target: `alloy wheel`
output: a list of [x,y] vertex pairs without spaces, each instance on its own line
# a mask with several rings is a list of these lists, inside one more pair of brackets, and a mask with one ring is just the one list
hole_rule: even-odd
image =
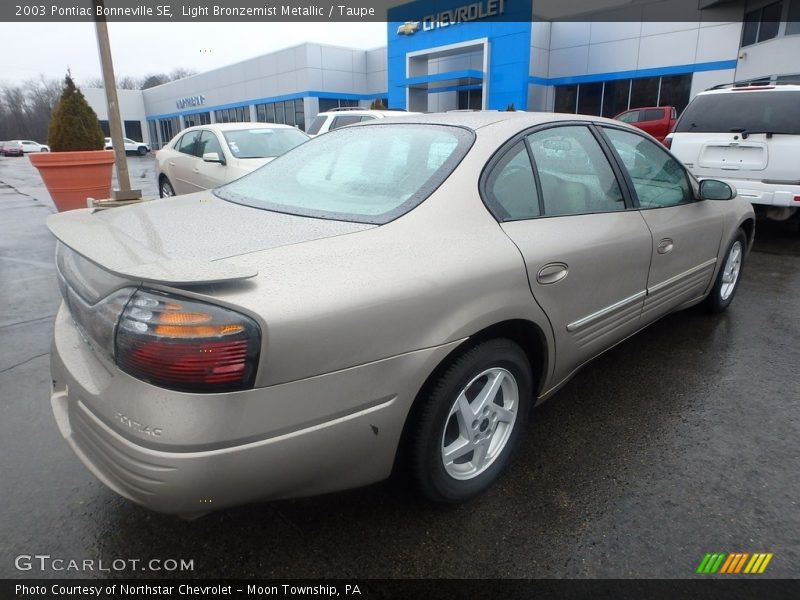
[[731,247],[725,264],[723,268],[722,283],[720,290],[720,298],[724,301],[728,299],[732,294],[736,286],[741,269],[742,261],[742,244],[737,240]]
[[508,442],[516,421],[519,404],[519,388],[513,375],[505,369],[496,367],[485,370],[470,381],[459,393],[449,412],[442,437],[441,448],[441,458],[447,473],[455,479],[462,480],[472,479],[486,470],[502,452]]

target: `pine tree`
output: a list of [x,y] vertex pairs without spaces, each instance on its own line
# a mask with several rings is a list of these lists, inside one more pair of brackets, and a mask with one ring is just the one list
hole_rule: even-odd
[[69,71],[65,77],[62,94],[51,119],[48,132],[48,142],[53,152],[85,151],[100,150],[104,149],[104,135],[99,123],[97,115],[75,84]]

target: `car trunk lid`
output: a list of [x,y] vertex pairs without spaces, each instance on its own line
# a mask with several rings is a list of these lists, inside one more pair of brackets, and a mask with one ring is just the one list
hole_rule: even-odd
[[210,192],[202,192],[192,195],[153,201],[111,210],[80,210],[52,215],[47,222],[49,229],[61,243],[110,274],[132,281],[159,282],[174,285],[196,285],[250,278],[258,273],[252,267],[237,264],[235,257],[254,252],[369,229],[375,225],[317,219],[290,215],[247,207],[219,199]]

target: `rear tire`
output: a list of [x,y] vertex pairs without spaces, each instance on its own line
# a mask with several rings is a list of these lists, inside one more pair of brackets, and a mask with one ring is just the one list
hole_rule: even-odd
[[139,156],[143,156],[147,154],[147,148],[143,146],[142,146],[138,148],[137,152]]
[[532,405],[533,389],[531,369],[525,352],[510,339],[498,338],[479,343],[453,360],[420,400],[423,404],[416,413],[409,448],[411,474],[420,493],[430,501],[442,503],[462,503],[480,494],[495,482],[508,465],[524,433]]
[[166,176],[162,176],[160,179],[159,188],[159,194],[160,198],[172,197],[176,195],[174,189]]
[[711,313],[719,313],[727,309],[734,297],[740,283],[744,267],[747,244],[747,239],[743,230],[739,229],[729,245],[713,287],[705,301],[706,307]]

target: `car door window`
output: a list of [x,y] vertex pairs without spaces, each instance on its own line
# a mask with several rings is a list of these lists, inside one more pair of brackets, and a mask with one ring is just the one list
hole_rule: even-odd
[[487,207],[499,221],[508,221],[532,218],[540,215],[537,192],[533,170],[526,147],[524,142],[520,141],[513,146],[493,167],[489,176],[486,181],[485,191]]
[[625,209],[624,197],[613,170],[600,145],[586,125],[549,128],[529,135],[528,139],[538,171],[543,202],[544,216],[620,211]]
[[198,143],[198,154],[201,158],[205,153],[217,153],[220,158],[224,158],[222,147],[216,135],[212,132],[208,130],[203,130]]
[[640,111],[636,110],[635,111],[631,111],[624,113],[618,117],[618,120],[628,123],[634,123],[638,121],[639,117]]
[[176,149],[180,152],[192,156],[197,156],[197,142],[200,135],[200,131],[194,131],[188,133],[183,136],[176,146]]
[[630,176],[641,208],[658,208],[686,204],[694,200],[686,173],[682,165],[659,145],[638,134],[611,128],[603,128],[606,134]]

